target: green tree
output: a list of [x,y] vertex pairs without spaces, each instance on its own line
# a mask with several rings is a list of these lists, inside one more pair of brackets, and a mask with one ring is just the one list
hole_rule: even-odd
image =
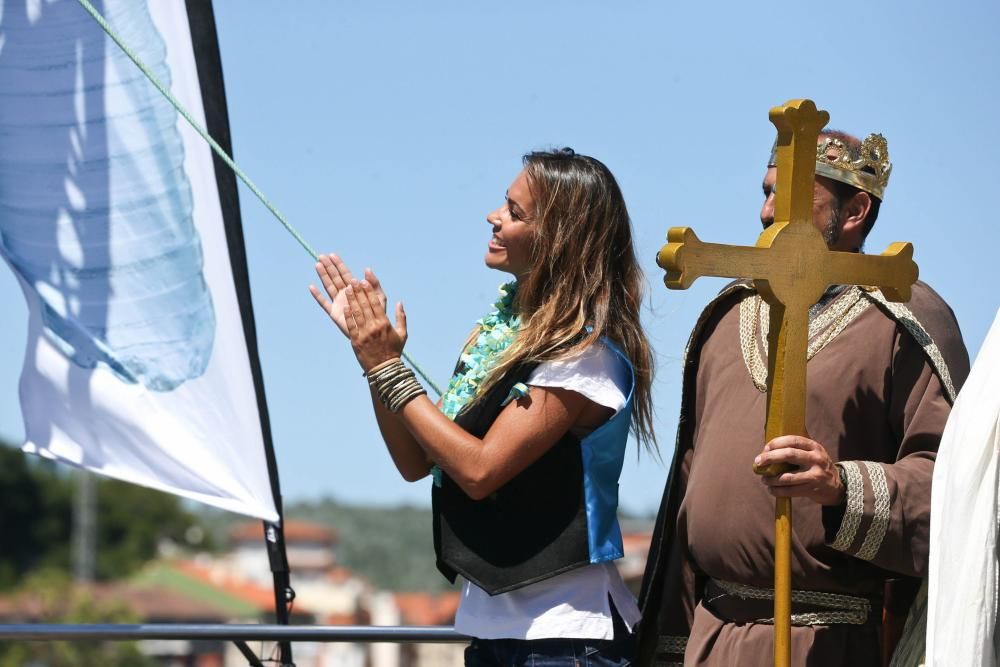
[[48,565],[68,567],[71,506],[71,490],[64,477],[58,474],[51,463],[38,459],[30,461],[22,452],[0,444],[0,495],[3,499],[3,510],[0,514],[0,535],[4,536],[4,547],[0,552],[0,589],[8,589],[29,571]]
[[[28,573],[45,567],[69,572],[72,517],[73,479],[68,469],[0,444],[0,495],[3,499],[3,509],[0,513],[0,532],[5,547],[0,551],[0,590],[10,589]],[[100,479],[97,483],[97,533],[96,576],[103,580],[125,577],[156,556],[159,545],[165,539],[184,546],[189,529],[200,524],[200,520],[184,508],[178,497],[119,481]],[[199,544],[199,548],[208,548],[211,544]]]
[[[92,667],[98,665],[105,667],[154,667],[155,661],[141,653],[134,642],[69,641],[33,641],[15,642],[0,642],[0,667]],[[99,604],[85,588],[73,586],[65,572],[54,570],[43,570],[27,578],[11,598],[17,600],[30,598],[33,608],[41,610],[41,618],[33,619],[43,623],[135,623],[138,619],[125,607],[115,604]]]
[[[184,509],[178,497],[120,481],[104,479],[97,485],[97,537],[98,551],[96,563],[96,578],[105,580],[119,578],[130,574],[154,557],[161,542],[165,540],[181,545],[186,544],[186,537],[190,528],[201,525],[199,519]],[[209,546],[202,543],[201,548]]]

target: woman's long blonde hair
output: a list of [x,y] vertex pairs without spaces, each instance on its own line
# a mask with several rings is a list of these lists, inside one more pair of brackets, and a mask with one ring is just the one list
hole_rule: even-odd
[[530,273],[519,281],[515,306],[523,320],[515,342],[507,349],[480,389],[480,397],[510,370],[525,362],[539,362],[572,355],[605,336],[621,348],[633,365],[635,382],[631,428],[634,435],[647,449],[656,448],[652,424],[651,386],[653,371],[652,353],[639,320],[645,280],[633,248],[631,223],[620,188],[610,170],[598,160],[565,148],[549,152],[531,152],[523,157],[524,170],[536,205],[533,222],[536,232]]

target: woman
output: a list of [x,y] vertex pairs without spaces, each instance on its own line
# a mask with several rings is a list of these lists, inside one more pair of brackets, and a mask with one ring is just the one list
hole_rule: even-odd
[[486,216],[493,232],[485,257],[487,266],[512,274],[516,280],[503,286],[494,311],[482,319],[470,337],[445,395],[435,406],[399,358],[408,333],[402,304],[397,304],[395,326],[387,318],[381,285],[370,271],[358,282],[335,255],[321,257],[316,266],[329,300],[314,285],[309,288],[320,305],[348,337],[371,386],[374,409],[386,445],[403,478],[413,481],[433,473],[434,538],[439,569],[453,582],[459,573],[465,580],[455,629],[476,638],[465,652],[469,665],[554,664],[629,664],[630,630],[639,619],[635,602],[611,561],[624,555],[616,516],[618,483],[629,429],[648,447],[654,446],[650,406],[651,353],[639,321],[643,279],[632,246],[630,221],[620,189],[610,171],[598,160],[563,149],[525,155],[524,168],[509,187],[504,205]]

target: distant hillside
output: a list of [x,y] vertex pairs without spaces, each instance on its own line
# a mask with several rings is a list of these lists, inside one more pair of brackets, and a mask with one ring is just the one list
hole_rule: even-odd
[[[384,508],[344,504],[331,498],[315,502],[302,502],[285,505],[285,513],[289,520],[309,521],[333,528],[338,534],[338,562],[362,576],[379,588],[397,591],[440,591],[454,588],[437,570],[434,563],[431,511],[429,507],[404,506]],[[246,520],[235,515],[212,511],[203,518],[218,544],[225,544],[230,525]],[[637,517],[621,514],[624,532],[652,530],[652,517]]]
[[432,537],[432,520],[430,508],[407,506],[388,508],[347,505],[329,499],[317,502],[292,504],[286,508],[286,516],[292,519],[316,522],[334,528],[339,535],[338,558],[341,564],[357,572],[379,587],[399,591],[439,591],[454,588],[436,569]]
[[[337,558],[339,564],[351,569],[379,588],[397,591],[440,591],[454,588],[437,570],[434,563],[431,511],[429,507],[400,506],[387,508],[349,505],[330,499],[320,501],[285,504],[285,514],[288,519],[312,522],[333,528],[338,536]],[[237,515],[208,510],[203,513],[203,519],[218,544],[225,544],[230,527],[247,520]]]

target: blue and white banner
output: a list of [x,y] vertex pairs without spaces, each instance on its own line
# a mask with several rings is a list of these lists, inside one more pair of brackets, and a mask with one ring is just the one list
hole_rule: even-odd
[[[29,308],[28,342],[19,389],[26,434],[25,450],[114,477],[267,520],[278,520],[268,463],[270,438],[255,341],[235,180],[202,139],[75,0],[0,0],[0,253],[19,279]],[[105,0],[94,5],[195,118],[227,149],[230,136],[211,3],[197,0]]]

